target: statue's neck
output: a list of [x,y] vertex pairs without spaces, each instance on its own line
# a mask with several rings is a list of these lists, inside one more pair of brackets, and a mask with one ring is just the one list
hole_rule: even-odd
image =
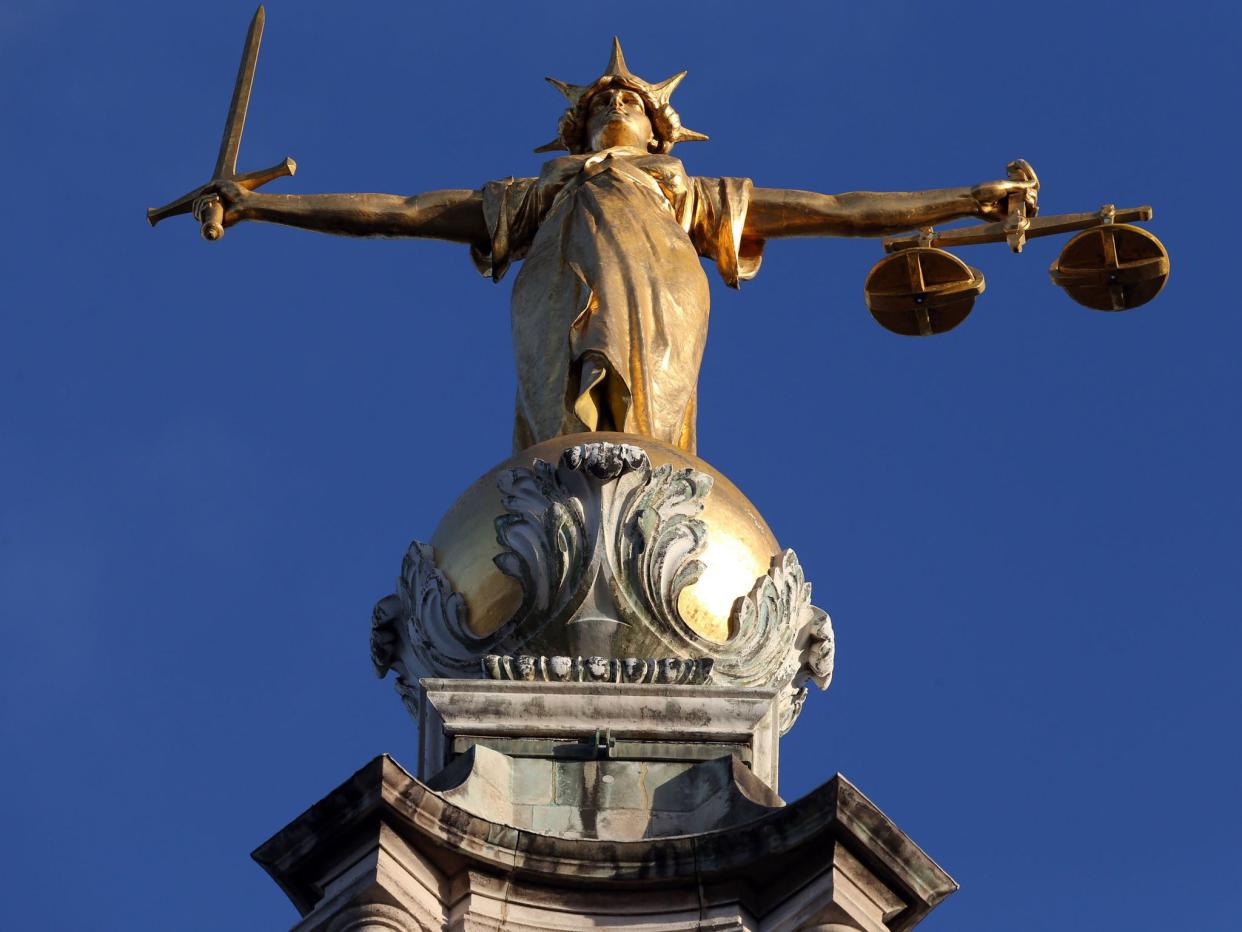
[[610,155],[620,155],[629,156],[648,155],[650,154],[647,149],[635,146],[627,145],[618,145],[616,146],[606,146],[584,154],[587,159],[593,159]]

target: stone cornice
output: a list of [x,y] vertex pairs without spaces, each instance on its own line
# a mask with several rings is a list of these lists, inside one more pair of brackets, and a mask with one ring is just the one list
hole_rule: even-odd
[[453,805],[384,755],[376,758],[252,853],[255,860],[273,877],[302,913],[308,912],[323,895],[319,882],[326,852],[339,859],[341,850],[375,835],[383,824],[450,874],[469,865],[528,882],[566,888],[638,889],[715,882],[736,878],[749,890],[747,907],[759,916],[775,906],[783,894],[825,870],[825,853],[838,843],[905,904],[885,925],[894,931],[911,928],[958,885],[843,776],[838,775],[802,799],[741,826],[696,835],[628,841],[573,839],[531,833],[485,819]]

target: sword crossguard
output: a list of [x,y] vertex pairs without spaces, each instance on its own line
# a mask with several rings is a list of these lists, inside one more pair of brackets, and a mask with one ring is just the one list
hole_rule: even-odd
[[[196,212],[195,204],[201,200],[215,196],[211,191],[212,185],[220,181],[230,180],[248,190],[254,190],[276,179],[295,175],[297,168],[296,162],[291,158],[287,157],[282,161],[268,168],[238,175],[232,178],[217,178],[158,208],[148,208],[147,218],[152,227],[169,217],[192,212],[196,219],[203,220]],[[205,239],[212,241],[218,240],[224,231],[220,219],[214,221],[220,230],[214,235],[208,235],[205,220],[202,233]],[[216,197],[216,201],[220,207],[222,220],[223,206]]]

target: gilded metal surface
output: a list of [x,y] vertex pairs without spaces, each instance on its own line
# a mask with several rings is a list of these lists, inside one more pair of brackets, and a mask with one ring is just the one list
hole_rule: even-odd
[[248,107],[258,54],[265,23],[265,8],[260,4],[252,20],[248,31],[217,158],[211,181],[162,207],[147,209],[147,219],[153,227],[165,218],[191,212],[201,225],[201,234],[207,241],[217,241],[223,234],[226,216],[225,206],[214,186],[228,181],[241,190],[253,190],[279,177],[292,176],[296,171],[296,163],[288,157],[273,167],[239,175],[235,169]]
[[926,336],[947,332],[959,324],[969,313],[976,297],[984,291],[985,283],[982,273],[944,250],[920,246],[884,257],[873,267],[865,283],[866,303],[875,320],[887,329],[901,335]]
[[1139,227],[1108,222],[1082,232],[1068,243],[1050,269],[1052,279],[1080,304],[1096,310],[1117,311],[1132,309],[1150,301],[1163,289],[1170,271],[1170,261],[1164,246],[1154,235]]
[[[700,516],[707,526],[707,547],[699,558],[706,567],[701,578],[681,593],[678,607],[687,624],[699,635],[721,643],[729,638],[729,616],[735,601],[749,592],[756,579],[766,574],[780,547],[758,511],[728,479],[698,458],[670,444],[644,440],[641,445],[655,467],[670,463],[675,469],[689,467],[711,475],[714,483]],[[492,560],[502,551],[496,536],[495,518],[505,513],[496,477],[514,466],[530,466],[536,458],[555,463],[565,448],[604,439],[616,443],[634,443],[636,438],[608,432],[554,438],[521,452],[488,472],[471,486],[448,511],[431,539],[438,567],[466,601],[469,613],[467,624],[474,636],[486,636],[515,614],[523,597],[518,582],[500,571]]]
[[[1007,241],[1014,253],[1022,252],[1026,239],[1026,232],[1031,224],[1028,216],[1033,216],[1037,211],[1037,207],[1032,207],[1030,212],[1022,191],[1013,191],[1007,198],[1007,214],[1004,223]],[[1032,167],[1024,159],[1012,161],[1007,167],[1008,178],[1015,181],[1024,181],[1034,185],[1034,190],[1038,190],[1038,179]]]
[[[1046,215],[1030,220],[1024,236],[1028,239],[1077,231],[1097,226],[1105,222],[1129,223],[1152,220],[1152,206],[1119,209],[1105,204],[1099,211]],[[974,225],[942,231],[928,231],[916,236],[897,237],[886,239],[883,244],[885,250],[890,253],[922,246],[953,248],[960,246],[1002,242],[1007,240],[1008,234],[1004,223]]]
[[[1128,222],[1151,220],[1153,212],[1150,206],[1120,209],[1105,203],[1098,211],[1027,218],[1026,210],[1014,210],[1004,222],[974,225],[940,232],[925,227],[918,235],[887,239],[883,246],[890,255],[875,265],[866,283],[867,303],[877,321],[894,332],[923,335],[944,332],[962,321],[983,289],[983,276],[940,248],[1007,241],[1017,253],[1028,238],[1082,231],[1067,244],[1049,270],[1052,280],[1077,302],[1093,309],[1112,311],[1128,310],[1144,304],[1160,294],[1172,269],[1167,250],[1156,236]],[[921,256],[923,265],[934,253],[939,255],[941,268],[960,267],[960,283],[952,283],[953,273],[936,288],[925,288],[914,257]],[[1034,176],[1026,162],[1010,166],[1011,176]],[[935,303],[942,305],[939,323],[935,312],[923,309]],[[977,290],[968,284],[967,270],[977,279]]]
[[967,217],[1000,220],[1037,209],[1038,183],[1029,167],[1008,179],[922,192],[827,194],[752,186],[748,179],[694,177],[669,152],[677,142],[707,138],[683,127],[669,100],[685,73],[652,84],[631,73],[616,39],[603,76],[584,86],[552,80],[569,101],[554,142],[544,147],[570,150],[546,163],[538,177],[493,182],[478,190],[442,190],[409,197],[381,194],[278,195],[256,194],[247,178],[217,179],[151,215],[152,223],[199,201],[205,211],[215,197],[223,207],[222,228],[249,219],[343,235],[429,237],[469,244],[480,271],[498,280],[513,261],[526,260],[514,286],[511,311],[519,387],[513,446],[517,450],[562,434],[593,430],[616,430],[652,438],[694,452],[698,373],[708,323],[709,291],[699,256],[713,259],[726,284],[733,286],[757,273],[766,240],[794,236],[879,236]]

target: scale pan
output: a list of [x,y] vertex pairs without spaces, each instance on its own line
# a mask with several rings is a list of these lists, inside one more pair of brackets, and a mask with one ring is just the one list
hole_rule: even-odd
[[1167,250],[1156,237],[1144,229],[1128,224],[1104,224],[1083,231],[1069,241],[1049,270],[1052,280],[1079,304],[1101,311],[1120,311],[1135,308],[1153,299],[1163,288],[1169,276],[1170,264]]
[[876,321],[891,332],[912,336],[926,336],[947,332],[962,322],[972,309],[976,297],[984,291],[985,283],[982,273],[944,250],[930,247],[918,247],[900,251],[882,259],[871,269],[865,284],[866,305]]

